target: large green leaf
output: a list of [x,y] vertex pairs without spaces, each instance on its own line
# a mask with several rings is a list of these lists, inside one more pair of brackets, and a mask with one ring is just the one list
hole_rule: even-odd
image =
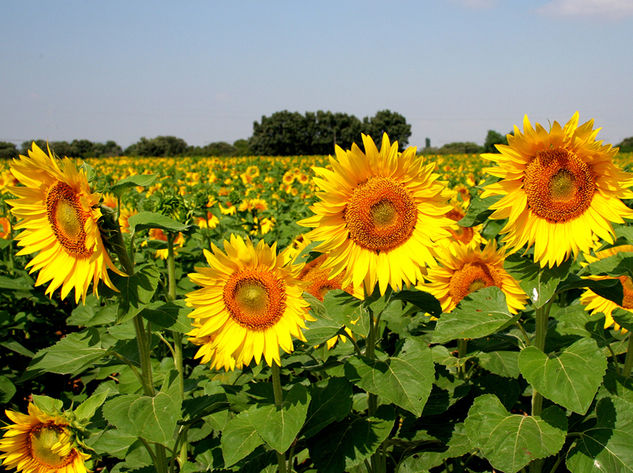
[[132,175],[127,177],[120,180],[111,187],[110,191],[116,194],[121,195],[124,190],[133,187],[140,186],[144,187],[150,185],[154,183],[158,177],[158,175],[152,174],[141,174],[139,175]]
[[395,414],[393,409],[386,406],[381,406],[373,417],[359,417],[330,424],[320,434],[309,439],[308,446],[310,455],[319,473],[334,473],[347,472],[371,456],[388,436],[394,425]]
[[455,339],[466,338],[480,338],[492,334],[513,323],[518,318],[509,313],[504,293],[497,287],[492,286],[477,291],[464,298],[452,312],[443,314],[438,321],[432,339],[433,343],[444,343]]
[[162,214],[153,212],[143,211],[130,217],[128,221],[130,226],[130,232],[133,234],[143,229],[156,228],[166,231],[170,231],[175,233],[188,231],[191,227],[191,225],[187,225]]
[[144,306],[150,302],[157,288],[160,277],[160,271],[153,265],[147,265],[138,267],[135,273],[129,277],[116,277],[115,284],[121,293],[121,300],[119,304],[118,315],[118,322],[122,322],[128,320],[137,314]]
[[532,386],[546,398],[580,414],[586,413],[602,381],[607,365],[606,357],[593,339],[580,339],[562,351],[560,355],[551,358],[534,346],[527,347],[519,354],[519,366],[521,373]]
[[[264,444],[264,440],[259,435],[248,417],[248,411],[242,411],[236,416],[229,420],[222,432],[221,440],[222,452],[226,468],[233,465],[251,453],[260,445]],[[250,408],[255,409],[256,407]]]
[[346,325],[353,333],[363,337],[367,335],[368,331],[368,316],[367,311],[362,302],[341,290],[332,290],[325,295],[323,303],[327,316],[335,322],[339,324],[339,328]]
[[311,399],[303,431],[303,435],[307,438],[319,433],[325,427],[333,422],[342,420],[348,414],[352,407],[352,386],[346,379],[333,377],[319,383],[312,387],[311,392]]
[[192,330],[191,321],[187,315],[193,308],[186,307],[184,301],[177,301],[164,303],[159,301],[149,304],[141,310],[140,315],[152,323],[152,327],[156,327],[164,329],[168,329],[175,332],[186,333]]
[[290,446],[303,426],[306,418],[310,399],[307,389],[302,385],[296,384],[284,396],[284,400],[281,409],[273,405],[258,406],[247,411],[246,418],[261,437],[269,446],[280,453],[284,453]]
[[466,433],[473,445],[480,449],[482,454],[491,464],[495,468],[507,473],[516,473],[534,460],[556,454],[562,447],[565,441],[567,426],[567,420],[564,413],[560,408],[553,406],[544,410],[541,416],[530,416],[508,413],[503,405],[495,395],[487,394],[477,398],[469,411],[465,424]]
[[150,442],[156,442],[171,448],[175,438],[174,434],[178,421],[181,417],[181,400],[178,394],[173,389],[168,392],[159,392],[153,397],[136,394],[130,394],[118,396],[106,402],[103,408],[103,415],[110,423],[123,432],[141,437]]
[[633,404],[618,398],[602,398],[597,405],[597,423],[576,434],[577,438],[567,456],[566,465],[572,473],[633,473]]
[[493,212],[489,207],[501,199],[501,196],[493,196],[482,199],[481,197],[475,196],[471,201],[466,214],[458,223],[460,226],[467,227],[472,227],[484,223]]
[[310,304],[310,313],[316,320],[308,324],[304,334],[306,338],[306,343],[311,346],[316,346],[324,343],[328,340],[336,335],[343,330],[343,324],[333,318],[329,313],[323,303],[310,294],[304,293],[304,297]]
[[15,386],[11,380],[5,376],[0,375],[0,403],[4,404],[8,403],[15,394],[17,390]]
[[615,277],[626,275],[633,278],[633,252],[619,252],[612,256],[604,258],[590,264],[585,268],[585,272],[595,275],[605,275]]
[[519,351],[506,351],[501,350],[497,351],[476,353],[476,357],[478,358],[480,366],[489,371],[500,376],[510,378],[518,378],[520,374],[519,370],[518,361]]
[[568,276],[570,267],[572,263],[571,259],[553,268],[542,268],[537,264],[528,259],[515,255],[511,255],[504,262],[504,268],[517,280],[536,308],[540,308],[548,302],[554,294],[559,283]]
[[384,361],[380,360],[354,357],[349,359],[345,365],[345,374],[348,379],[363,389],[378,396],[384,400],[420,416],[430,393],[434,380],[434,367],[431,350],[423,343],[410,337],[405,342],[397,356],[391,357]]
[[38,351],[35,355],[32,362],[29,366],[27,371],[33,371],[38,370],[61,374],[77,374],[92,366],[92,364],[96,362],[106,355],[108,347],[103,345],[96,329],[90,329],[80,332],[70,333],[60,340],[53,346]]

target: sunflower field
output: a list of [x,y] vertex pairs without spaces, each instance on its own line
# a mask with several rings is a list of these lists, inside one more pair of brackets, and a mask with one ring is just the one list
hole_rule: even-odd
[[493,154],[421,156],[411,147],[401,150],[384,135],[380,144],[363,134],[361,147],[334,148],[332,156],[208,158],[108,158],[79,161],[33,146],[28,154],[0,164],[0,400],[3,404],[0,461],[4,470],[30,473],[145,472],[485,473],[633,473],[633,235],[633,157],[599,140],[592,120],[580,125],[578,112],[565,125],[554,122],[548,130],[526,119]]

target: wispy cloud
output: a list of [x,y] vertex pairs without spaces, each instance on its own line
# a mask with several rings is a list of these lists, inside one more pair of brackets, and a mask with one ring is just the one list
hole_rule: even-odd
[[552,0],[536,10],[538,13],[550,16],[579,17],[586,16],[599,17],[603,17],[615,19],[633,15],[633,0]]

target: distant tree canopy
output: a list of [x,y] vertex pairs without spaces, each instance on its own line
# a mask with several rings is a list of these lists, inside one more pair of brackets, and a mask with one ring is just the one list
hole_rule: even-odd
[[348,150],[353,143],[361,144],[361,132],[370,135],[379,146],[383,132],[387,133],[392,141],[398,141],[401,149],[407,145],[411,132],[411,128],[402,115],[388,110],[378,111],[374,117],[365,117],[362,121],[352,115],[327,111],[307,112],[303,115],[298,112],[291,112],[284,110],[268,116],[262,116],[261,122],[253,122],[253,134],[250,141],[252,151],[257,154],[270,155],[316,155],[331,154],[336,144]]
[[0,141],[0,159],[5,159],[16,158],[19,153],[17,147],[12,143],[8,142]]
[[160,156],[171,157],[186,154],[189,148],[187,144],[183,139],[173,136],[157,136],[157,137],[150,139],[143,137],[137,142],[126,148],[125,155],[140,156]]
[[20,154],[27,154],[34,142],[42,149],[46,151],[48,145],[55,154],[61,157],[65,156],[77,158],[116,156],[120,156],[124,150],[115,142],[111,140],[104,142],[106,143],[93,142],[86,139],[76,139],[71,142],[63,141],[52,141],[48,142],[42,139],[35,139],[37,140],[25,141],[21,144]]
[[628,137],[624,139],[617,145],[619,147],[619,151],[622,152],[633,152],[633,137]]
[[488,130],[484,144],[483,152],[488,153],[493,153],[497,152],[495,145],[500,144],[506,145],[508,144],[506,135],[503,135],[493,130]]

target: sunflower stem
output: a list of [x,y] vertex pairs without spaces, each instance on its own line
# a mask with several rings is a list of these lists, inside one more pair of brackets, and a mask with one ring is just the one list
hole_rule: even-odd
[[625,362],[622,372],[622,374],[625,378],[630,376],[633,365],[633,335],[629,332],[629,337]]
[[[275,404],[278,409],[282,409],[283,399],[283,393],[281,384],[280,371],[280,366],[275,362],[273,362],[271,367],[272,371],[272,378],[274,398]],[[278,463],[278,469],[279,473],[286,473],[286,459],[284,453],[276,452]]]
[[467,353],[467,339],[458,339],[457,344],[457,355],[459,359],[459,371],[460,377],[464,378],[465,368],[465,363],[462,359]]
[[[365,352],[365,356],[371,360],[375,358],[376,329],[373,313],[370,308],[369,312],[369,329],[367,339],[367,343]],[[377,408],[377,395],[372,393],[368,393],[368,415],[373,416]]]

